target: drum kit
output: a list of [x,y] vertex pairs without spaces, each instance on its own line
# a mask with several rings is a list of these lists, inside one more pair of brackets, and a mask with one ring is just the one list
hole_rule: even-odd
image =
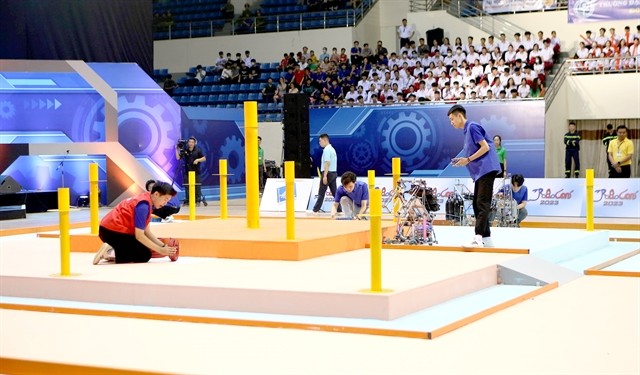
[[426,181],[422,179],[418,179],[411,181],[401,179],[390,195],[399,206],[395,216],[397,225],[395,237],[383,239],[383,242],[387,244],[407,244],[411,245],[426,244],[430,245],[437,244],[436,238],[432,222],[439,208],[439,204],[432,188],[428,187]]

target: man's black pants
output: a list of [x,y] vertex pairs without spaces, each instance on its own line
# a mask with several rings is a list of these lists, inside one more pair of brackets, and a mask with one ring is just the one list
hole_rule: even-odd
[[318,197],[313,209],[314,212],[318,212],[322,207],[324,200],[327,188],[328,186],[334,198],[337,190],[336,179],[337,181],[337,172],[328,172],[327,177],[327,184],[325,185],[322,180],[322,178],[320,178]]
[[474,187],[473,208],[474,215],[476,220],[475,225],[475,234],[484,237],[491,237],[489,216],[491,212],[491,205],[493,193],[493,187],[497,172],[493,171],[484,175],[475,181]]

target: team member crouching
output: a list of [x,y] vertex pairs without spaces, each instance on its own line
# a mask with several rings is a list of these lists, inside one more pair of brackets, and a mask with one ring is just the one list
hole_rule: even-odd
[[359,219],[364,218],[363,214],[365,213],[368,207],[369,193],[367,184],[356,179],[356,175],[352,172],[345,172],[341,177],[341,186],[337,189],[333,205],[331,211],[331,217],[335,218],[339,206],[341,206],[344,214],[344,218],[349,219]]
[[121,202],[102,219],[99,229],[99,237],[104,242],[94,257],[93,264],[98,264],[101,260],[114,261],[118,263],[141,263],[148,262],[150,258],[167,256],[173,261],[177,261],[179,254],[176,240],[169,239],[159,240],[151,231],[149,225],[153,208],[162,208],[177,193],[170,184],[162,182],[156,182],[150,192],[146,192],[125,200]]
[[[153,215],[162,219],[162,223],[173,222],[173,215],[180,211],[180,202],[176,194],[168,201],[166,205],[160,208],[153,208],[152,213]],[[146,191],[151,191],[156,182],[156,181],[152,179],[147,181],[145,185]]]

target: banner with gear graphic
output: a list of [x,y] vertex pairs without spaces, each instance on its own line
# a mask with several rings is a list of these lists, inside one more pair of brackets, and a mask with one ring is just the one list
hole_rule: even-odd
[[[186,139],[193,136],[197,139],[197,146],[201,148],[207,160],[200,168],[200,175],[203,188],[209,186],[219,187],[219,177],[214,175],[219,173],[219,159],[226,159],[228,171],[228,185],[234,185],[245,184],[245,142],[243,133],[244,121],[244,113],[242,109],[216,109],[200,107],[183,107],[181,138]],[[179,172],[175,180],[181,182],[183,176]]]
[[[334,108],[318,108],[310,109],[311,156],[315,167],[319,168],[322,152],[317,140],[320,134],[327,133],[338,157],[338,174],[351,170],[358,175],[367,175],[367,170],[375,170],[378,176],[390,174],[392,158],[401,157],[402,172],[414,176],[469,177],[466,168],[453,168],[449,162],[462,151],[464,133],[451,127],[447,114],[450,104],[434,105],[389,106]],[[501,135],[507,154],[509,173],[521,173],[528,177],[544,177],[544,100],[531,101],[476,103],[464,103],[468,119],[482,124],[491,138],[495,135]]]

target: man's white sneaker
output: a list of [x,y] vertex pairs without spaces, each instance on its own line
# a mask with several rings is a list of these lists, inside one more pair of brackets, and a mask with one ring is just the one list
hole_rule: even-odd
[[163,223],[170,223],[174,221],[174,219],[172,215],[168,216],[160,221]]
[[491,237],[483,237],[482,240],[484,247],[495,247],[494,245]]
[[95,255],[93,261],[93,265],[97,265],[101,260],[110,260],[109,256],[108,255],[109,250],[113,250],[113,249],[109,244],[105,243],[103,243]]
[[462,245],[463,248],[483,248],[484,246],[484,244],[481,236],[475,236],[471,242],[467,243]]

